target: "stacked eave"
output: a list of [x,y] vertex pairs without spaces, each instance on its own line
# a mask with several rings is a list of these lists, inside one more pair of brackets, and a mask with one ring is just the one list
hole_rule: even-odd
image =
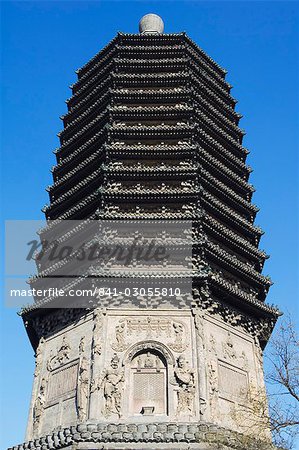
[[[262,230],[253,223],[258,209],[251,201],[254,188],[248,181],[251,168],[245,164],[248,151],[242,144],[244,132],[239,126],[240,114],[235,111],[236,100],[231,96],[231,86],[225,80],[226,72],[193,43],[184,33],[144,36],[119,33],[110,44],[78,71],[78,81],[72,85],[73,96],[67,101],[68,112],[62,116],[64,127],[59,134],[61,146],[55,152],[58,163],[53,169],[54,184],[48,187],[51,203],[43,209],[47,218],[52,220],[85,218],[133,220],[144,219],[191,220],[206,238],[204,245],[200,245],[200,251],[209,268],[209,275],[204,278],[200,272],[193,272],[194,286],[199,286],[203,279],[209,284],[212,295],[219,297],[225,294],[225,302],[241,305],[248,303],[258,318],[259,314],[277,317],[277,311],[264,304],[271,281],[261,273],[267,254],[258,248]],[[45,274],[42,269],[37,279],[48,274],[55,275],[55,266]],[[195,240],[194,255],[199,250]],[[172,277],[180,277],[175,271]]]

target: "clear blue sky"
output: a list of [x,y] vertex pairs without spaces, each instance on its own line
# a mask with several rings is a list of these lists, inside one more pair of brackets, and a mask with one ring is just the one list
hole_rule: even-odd
[[[261,245],[271,256],[265,267],[264,274],[270,274],[275,283],[268,297],[268,302],[278,304],[282,310],[289,310],[294,316],[298,315],[298,239],[298,72],[298,4],[294,2],[229,2],[169,1],[59,2],[36,1],[32,2],[2,2],[2,140],[3,162],[2,183],[3,219],[43,219],[40,209],[48,200],[45,188],[51,181],[49,169],[55,162],[52,150],[59,145],[56,135],[63,125],[58,117],[66,111],[64,100],[71,95],[68,86],[76,80],[74,70],[86,62],[119,31],[137,32],[139,18],[147,12],[156,12],[164,18],[166,32],[186,31],[193,40],[228,71],[227,79],[234,87],[232,93],[238,99],[237,110],[244,115],[240,125],[248,132],[243,143],[252,151],[247,161],[254,169],[251,179],[257,190],[253,200],[261,209],[256,221],[266,232]],[[1,449],[23,441],[29,405],[34,362],[33,353],[20,319],[12,309],[3,309],[2,314],[2,382]]]

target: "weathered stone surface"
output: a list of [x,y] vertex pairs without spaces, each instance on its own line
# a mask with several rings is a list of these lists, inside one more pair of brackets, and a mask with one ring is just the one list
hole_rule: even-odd
[[[46,434],[52,428],[62,427],[72,430],[79,415],[76,405],[76,390],[73,389],[72,378],[80,369],[82,360],[93,361],[92,344],[95,324],[101,323],[101,329],[106,329],[106,334],[113,338],[101,340],[101,351],[106,355],[92,364],[86,364],[86,379],[89,384],[87,390],[89,408],[99,423],[103,421],[111,420],[108,431],[125,431],[125,424],[129,424],[133,416],[138,418],[131,431],[146,432],[163,432],[167,429],[169,433],[194,433],[196,424],[203,420],[220,425],[232,426],[237,431],[241,431],[241,421],[232,416],[230,405],[244,402],[248,381],[255,386],[263,385],[262,372],[257,364],[257,346],[253,339],[243,331],[223,322],[221,318],[204,313],[195,325],[193,312],[186,310],[178,312],[174,310],[144,311],[129,308],[125,310],[106,310],[99,321],[99,315],[87,314],[78,322],[76,328],[53,336],[50,341],[44,339],[40,361],[39,375],[35,379],[37,384],[43,380],[55,376],[44,393],[43,408],[39,417],[39,435]],[[157,395],[162,397],[155,406],[167,409],[168,425],[158,422],[150,428],[145,424],[152,422],[155,417],[155,407],[151,415],[143,414],[141,406],[147,411],[151,411],[151,403]],[[88,421],[77,425],[78,432],[103,430],[90,423],[93,419],[86,417]],[[59,387],[59,397],[64,413],[58,415],[58,403],[54,403],[58,387],[53,382],[57,379],[60,385],[66,383],[68,391],[63,391],[64,387]],[[180,420],[186,422],[189,428],[177,428]],[[115,342],[122,348],[118,351],[112,350]],[[131,399],[140,403],[136,411]],[[145,382],[140,383],[135,376],[144,377]],[[82,353],[82,336],[84,336],[84,357]],[[85,405],[80,390],[80,404]],[[121,337],[116,337],[119,329],[121,323]],[[197,346],[200,341],[203,347],[201,351]],[[201,431],[207,430],[205,425],[201,425]],[[202,340],[196,340],[199,332]],[[56,439],[64,439],[58,433]],[[85,410],[82,405],[81,416]],[[97,333],[101,330],[97,324]],[[139,391],[142,386],[142,397]]]
[[[276,449],[272,444],[252,438],[246,437],[245,441],[242,435],[223,428],[208,424],[192,424],[192,432],[188,431],[184,433],[176,431],[167,431],[168,427],[174,430],[175,424],[165,424],[164,431],[160,431],[149,432],[148,428],[153,429],[163,424],[150,423],[147,425],[139,423],[138,427],[147,431],[134,432],[128,431],[135,428],[136,424],[123,424],[119,425],[113,424],[82,424],[79,428],[83,431],[76,431],[75,427],[68,428],[52,435],[42,437],[38,440],[32,441],[16,446],[8,450],[21,450],[25,449],[36,450],[40,450],[41,448],[59,450],[65,448],[70,444],[74,442],[89,443],[96,442],[104,444],[106,442],[122,443],[122,448],[130,450],[130,443],[145,442],[149,445],[148,449],[156,449],[158,445],[162,444],[173,443],[173,449],[177,443],[181,443],[182,447],[188,442],[191,446],[196,443],[200,444],[199,449],[214,450],[213,445],[225,445],[224,450],[244,450],[244,442],[246,442],[246,450],[274,450]],[[186,423],[181,423],[176,425],[177,428],[183,430],[191,426]],[[91,432],[86,430],[88,426],[94,429],[101,428],[102,432],[96,431]],[[64,441],[58,439],[58,434],[68,435]],[[112,430],[108,432],[108,428]]]

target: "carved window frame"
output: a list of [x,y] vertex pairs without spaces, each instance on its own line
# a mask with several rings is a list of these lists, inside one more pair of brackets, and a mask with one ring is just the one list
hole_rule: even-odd
[[[164,418],[162,417],[168,418],[172,415],[173,407],[173,387],[170,382],[174,375],[175,359],[172,353],[166,345],[153,340],[146,341],[143,341],[135,344],[128,349],[124,356],[125,377],[128,382],[126,386],[126,392],[124,410],[128,412],[127,416],[132,418],[143,417],[147,417],[152,419],[155,417]],[[132,360],[139,354],[145,353],[147,352],[156,353],[162,361],[165,361],[165,376],[164,380],[165,384],[165,413],[159,414],[152,413],[152,415],[146,416],[140,413],[133,413],[131,406],[130,390],[133,386],[132,375],[133,372],[131,366]]]
[[[235,402],[239,404],[239,405],[246,406],[248,402],[247,401],[247,394],[249,391],[249,376],[248,371],[245,370],[225,360],[218,358],[217,360],[218,382],[219,398],[221,398],[227,401],[231,402]],[[221,389],[220,378],[221,378],[220,373],[220,367],[224,367],[225,368],[233,371],[243,376],[245,376],[246,382],[246,389],[247,389],[246,393],[243,398],[241,395],[233,393],[232,394],[226,393]]]
[[[66,363],[49,371],[49,375],[48,382],[45,406],[45,409],[54,405],[62,402],[71,398],[76,397],[77,393],[78,380],[79,372],[79,358],[69,361]],[[73,366],[77,366],[76,381],[74,388],[68,391],[58,395],[50,399],[49,398],[51,383],[51,379],[58,373],[73,367]]]

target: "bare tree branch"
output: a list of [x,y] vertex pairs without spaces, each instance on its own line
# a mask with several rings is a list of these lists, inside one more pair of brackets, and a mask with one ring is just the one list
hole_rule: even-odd
[[[271,436],[268,431],[271,431],[274,444],[279,447],[288,450],[294,449],[296,437],[299,437],[299,346],[298,337],[291,319],[287,316],[280,324],[275,331],[273,336],[268,345],[265,357],[265,376],[267,388],[267,393],[263,387],[258,387],[254,384],[250,384],[246,396],[246,402],[242,405],[234,406],[231,413],[233,418],[243,431],[244,435],[244,448],[246,448],[246,442],[247,436],[258,436],[265,442],[271,442]],[[267,448],[272,448],[270,444]]]
[[273,436],[274,442],[278,445],[282,446],[287,449],[294,449],[294,441],[299,435],[299,343],[294,324],[288,315],[281,323],[269,343],[266,354],[266,378],[268,395],[270,426]]

